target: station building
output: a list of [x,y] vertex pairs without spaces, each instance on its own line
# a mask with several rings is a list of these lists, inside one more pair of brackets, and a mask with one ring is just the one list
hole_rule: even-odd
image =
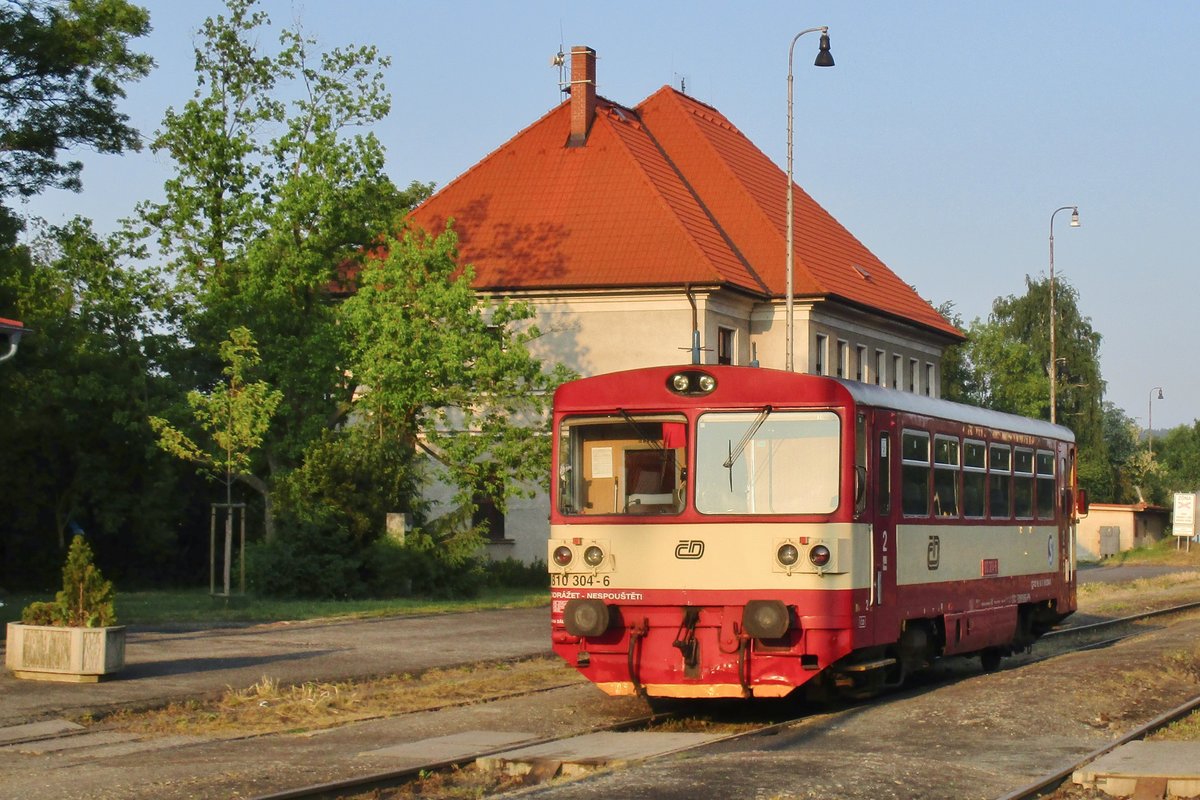
[[[667,85],[632,107],[598,95],[595,50],[577,45],[570,54],[569,97],[413,210],[411,222],[437,235],[451,219],[459,240],[460,263],[474,265],[476,290],[486,297],[518,299],[532,303],[542,335],[530,349],[546,363],[561,362],[583,376],[638,367],[687,363],[695,329],[699,333],[701,363],[786,367],[786,174],[716,109]],[[940,393],[942,351],[964,336],[801,188],[794,185],[793,315],[794,370],[844,377],[935,397]],[[504,516],[491,513],[493,558],[544,559],[548,504],[545,498],[510,506]]]

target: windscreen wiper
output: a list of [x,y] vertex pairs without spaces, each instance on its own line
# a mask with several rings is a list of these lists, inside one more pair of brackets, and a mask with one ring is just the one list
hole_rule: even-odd
[[664,448],[660,442],[648,436],[635,419],[623,408],[618,408],[617,411],[630,426],[642,442],[648,444],[656,450],[665,452]]
[[726,469],[731,470],[733,465],[740,456],[754,435],[759,429],[773,410],[771,406],[767,405],[760,412],[754,420],[736,447],[731,447],[727,458],[723,465]]

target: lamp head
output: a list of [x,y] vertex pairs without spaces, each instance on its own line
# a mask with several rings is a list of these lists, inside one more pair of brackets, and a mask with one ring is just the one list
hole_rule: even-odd
[[1164,399],[1163,391],[1161,387],[1158,390],[1157,399]]
[[1077,207],[1073,207],[1070,222],[1070,227],[1080,227],[1080,222],[1079,215]]
[[834,61],[830,51],[830,38],[827,32],[823,32],[820,38],[819,51],[814,63],[815,66],[822,67],[830,67],[834,66]]

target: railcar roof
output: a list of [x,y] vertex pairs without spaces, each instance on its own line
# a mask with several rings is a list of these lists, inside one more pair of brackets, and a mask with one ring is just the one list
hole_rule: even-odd
[[1060,440],[1074,442],[1074,433],[1068,428],[1046,421],[916,394],[859,382],[835,378],[828,378],[844,387],[858,403],[869,406],[882,407],[924,416],[952,419],[959,422]]
[[761,377],[762,390],[780,397],[792,387],[807,385],[806,396],[839,403],[838,395],[847,394],[858,404],[889,409],[910,414],[943,419],[1000,430],[1071,442],[1076,441],[1073,432],[1068,428],[1045,421],[850,380],[802,373],[789,373],[781,370],[741,366],[677,365],[644,368],[586,378],[564,384],[556,394],[556,403],[568,397],[576,403],[586,400],[584,405],[601,406],[619,403],[631,380],[636,380],[640,374],[655,384],[664,384],[670,374],[683,370],[694,370],[712,373],[721,384],[736,376],[738,400],[745,401],[756,395],[750,379],[754,376]]

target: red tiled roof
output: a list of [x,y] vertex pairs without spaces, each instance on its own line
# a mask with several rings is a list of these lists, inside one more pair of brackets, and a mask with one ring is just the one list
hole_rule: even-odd
[[[666,86],[631,110],[597,97],[597,111],[585,145],[569,148],[570,101],[564,102],[415,209],[411,220],[428,230],[441,231],[447,218],[454,218],[463,262],[475,265],[477,288],[491,290],[641,287],[690,284],[728,285],[759,296],[781,297],[785,293],[786,175],[718,111]],[[798,297],[829,297],[864,306],[960,339],[961,334],[798,186],[795,190],[794,294]]]

